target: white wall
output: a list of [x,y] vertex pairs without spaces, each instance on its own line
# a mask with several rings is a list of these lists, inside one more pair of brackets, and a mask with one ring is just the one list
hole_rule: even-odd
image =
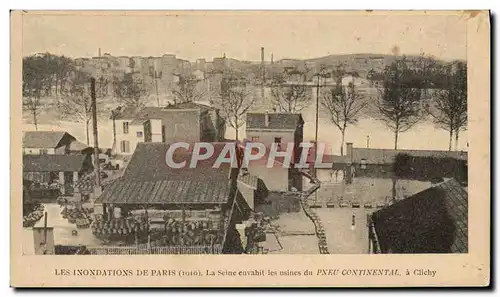
[[150,120],[151,124],[152,142],[162,142],[162,121],[158,119],[152,119]]
[[[136,147],[138,142],[144,142],[144,128],[142,124],[134,125],[130,124],[131,120],[125,120],[119,119],[121,120],[116,120],[116,141],[117,139],[116,148],[117,154],[122,155],[132,155]],[[122,152],[121,147],[121,141],[129,141],[130,152],[126,153]],[[123,122],[129,122],[129,131],[127,134],[123,133]],[[137,132],[142,132],[142,136],[140,137],[137,136]]]
[[[39,155],[40,153],[41,148],[23,148],[23,152],[24,154],[35,155]],[[50,149],[45,149],[47,150],[47,154],[52,155],[56,154],[55,153],[55,149],[53,148],[48,148]]]
[[274,142],[274,137],[281,137],[281,143],[283,144],[294,143],[294,135],[295,131],[273,130],[264,130],[250,129],[246,129],[246,137],[250,142],[252,139],[252,137],[259,137],[258,142],[262,143],[268,147]]

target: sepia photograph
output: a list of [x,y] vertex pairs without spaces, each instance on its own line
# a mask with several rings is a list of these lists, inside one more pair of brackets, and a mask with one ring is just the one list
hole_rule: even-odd
[[[20,211],[10,212],[23,257],[85,256],[85,262],[101,256],[116,256],[136,262],[146,255],[260,255],[252,262],[276,255],[324,255],[325,259],[338,255],[365,255],[375,258],[382,254],[423,255],[447,254],[468,256],[471,249],[471,216],[488,216],[489,212],[471,214],[470,204],[482,202],[489,206],[489,197],[469,201],[469,161],[474,149],[488,149],[489,139],[473,142],[487,122],[471,122],[471,117],[489,117],[489,97],[470,97],[472,72],[478,80],[478,69],[471,68],[468,22],[474,17],[458,12],[397,12],[359,13],[290,11],[236,12],[134,12],[23,11],[18,13],[19,92],[11,100],[19,106],[12,118],[20,146],[13,142],[11,149],[18,152],[20,168],[11,168],[22,180],[11,198]],[[61,274],[89,276],[100,272],[71,269]],[[489,30],[489,15],[482,13],[474,20]],[[403,269],[382,273],[377,270],[360,273],[401,276]],[[433,277],[437,271],[412,269],[412,274]],[[243,275],[256,276],[262,272],[248,268]],[[486,114],[478,114],[477,107],[486,104]],[[209,270],[200,269],[202,276],[209,277]],[[471,112],[471,100],[479,104]]]

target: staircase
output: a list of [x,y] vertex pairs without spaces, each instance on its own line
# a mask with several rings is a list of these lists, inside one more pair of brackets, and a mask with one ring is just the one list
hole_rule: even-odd
[[310,173],[304,170],[300,170],[301,174],[307,178],[313,183],[313,187],[301,193],[301,205],[306,215],[313,223],[315,227],[315,232],[318,239],[318,245],[320,254],[329,254],[328,249],[326,237],[324,228],[321,221],[319,217],[312,208],[308,205],[308,200],[310,196],[320,188],[320,182],[317,178],[313,177]]

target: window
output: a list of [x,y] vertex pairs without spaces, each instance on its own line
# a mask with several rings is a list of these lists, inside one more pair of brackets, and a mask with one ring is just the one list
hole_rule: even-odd
[[251,141],[254,142],[258,142],[259,141],[259,137],[251,137]]
[[129,141],[124,140],[122,141],[121,142],[121,152],[124,153],[129,153],[130,151],[130,146]]
[[40,149],[40,155],[47,155],[48,154],[48,150],[46,149]]
[[367,165],[366,159],[361,159],[360,166],[361,169],[366,169],[366,163]]
[[277,146],[277,151],[281,151],[282,147],[281,142],[282,138],[280,137],[275,137],[274,139],[274,143],[278,144],[277,145],[276,148]]
[[129,132],[129,123],[127,122],[123,122],[123,132],[124,134],[128,134]]
[[137,131],[137,133],[136,133],[138,138],[142,138],[143,136],[143,132],[141,131]]

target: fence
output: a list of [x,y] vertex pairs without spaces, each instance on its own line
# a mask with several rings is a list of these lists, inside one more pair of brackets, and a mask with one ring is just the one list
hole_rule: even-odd
[[222,254],[222,245],[206,246],[171,246],[153,247],[149,247],[142,245],[136,246],[110,247],[87,247],[87,249],[91,255],[132,255],[155,254]]

